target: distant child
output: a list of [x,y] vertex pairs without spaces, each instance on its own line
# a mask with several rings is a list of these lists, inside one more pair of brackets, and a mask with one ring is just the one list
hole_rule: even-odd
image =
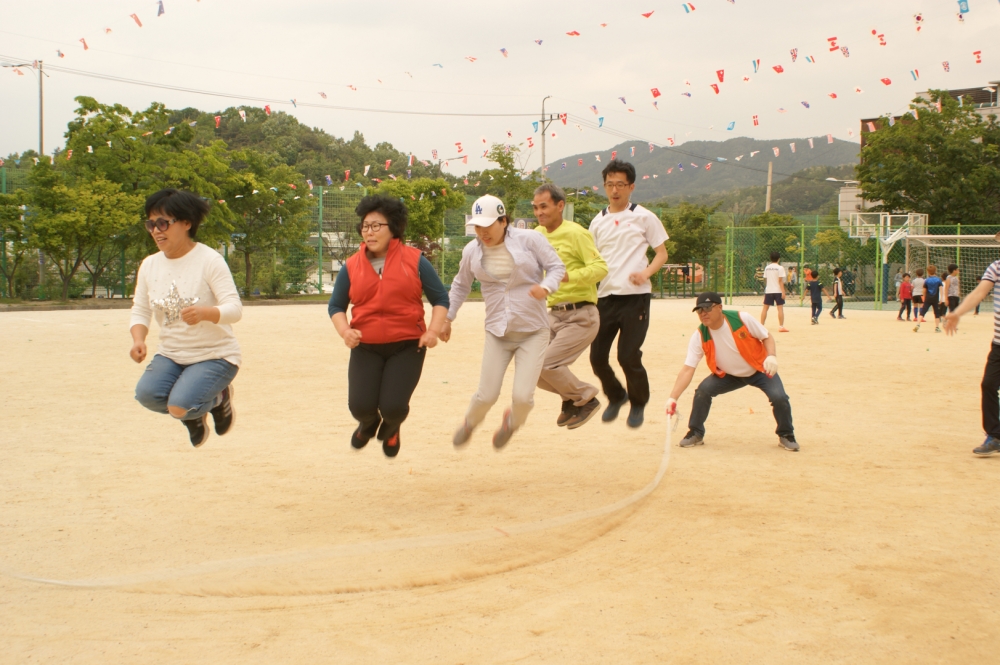
[[923,287],[925,295],[924,299],[924,303],[920,313],[920,319],[913,332],[918,332],[920,327],[920,323],[925,322],[925,315],[930,310],[935,320],[935,332],[941,332],[940,321],[944,314],[943,308],[939,301],[939,299],[944,282],[936,275],[936,268],[933,264],[927,267],[927,273],[928,277],[923,281]]
[[894,277],[894,281],[896,296],[898,300],[899,298],[900,286],[903,280],[902,268],[896,270],[897,271]]
[[784,326],[784,318],[783,307],[785,303],[786,286],[786,269],[779,264],[780,252],[774,251],[769,254],[771,262],[764,268],[763,275],[766,283],[763,309],[761,315],[761,324],[765,323],[769,307],[773,305],[777,307],[778,312],[779,332],[789,332]]
[[[831,311],[831,317],[836,318],[843,319],[847,318],[843,315],[843,286],[841,277],[842,271],[839,267],[833,270],[834,281],[833,288],[833,293],[836,303],[834,307]],[[839,311],[839,316],[837,315]]]
[[824,294],[829,295],[826,290],[818,280],[819,275],[816,270],[806,269],[805,287],[809,292],[811,300],[812,316],[811,320],[813,325],[817,325],[819,316],[822,311],[822,297]]
[[912,300],[914,320],[919,322],[921,309],[923,304],[924,290],[924,269],[917,269],[915,272],[916,277],[912,281]]
[[958,306],[960,301],[960,285],[959,270],[957,264],[949,264],[947,269],[948,271],[945,281],[947,300],[948,312],[954,312]]
[[897,320],[902,321],[902,316],[905,309],[906,312],[906,321],[910,321],[911,311],[911,306],[913,295],[913,286],[911,282],[911,277],[909,273],[903,273],[902,280],[899,286],[897,296],[901,304]]

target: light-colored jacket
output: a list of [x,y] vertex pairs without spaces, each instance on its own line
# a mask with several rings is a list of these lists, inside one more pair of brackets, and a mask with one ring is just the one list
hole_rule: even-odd
[[482,263],[483,255],[481,240],[475,239],[464,248],[459,271],[452,283],[450,291],[450,307],[447,318],[452,322],[469,294],[474,280],[480,282],[486,310],[485,330],[494,335],[502,336],[507,332],[532,332],[549,327],[545,300],[536,300],[528,294],[532,286],[539,284],[550,293],[557,291],[567,269],[553,248],[540,233],[509,227],[504,242],[513,259],[514,267],[507,282],[499,281],[485,270]]

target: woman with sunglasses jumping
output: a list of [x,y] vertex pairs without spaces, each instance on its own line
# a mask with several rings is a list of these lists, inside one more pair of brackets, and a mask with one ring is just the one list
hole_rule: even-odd
[[164,188],[146,199],[146,227],[160,251],[147,257],[139,268],[131,313],[130,330],[133,340],[130,356],[137,363],[142,363],[147,355],[146,339],[151,319],[155,318],[159,326],[159,348],[136,385],[136,398],[145,408],[180,419],[188,430],[191,445],[200,447],[209,437],[207,418],[211,412],[216,433],[221,436],[231,430],[235,419],[232,382],[241,364],[241,350],[230,325],[242,319],[242,305],[228,265],[218,252],[194,240],[198,229],[209,209],[208,203],[193,193]]
[[[449,296],[434,268],[420,250],[403,244],[409,213],[401,200],[382,195],[364,197],[355,210],[360,219],[357,228],[364,243],[338,273],[328,307],[328,313],[338,333],[351,350],[348,371],[348,401],[351,414],[360,424],[350,437],[353,449],[362,449],[376,433],[386,457],[396,457],[400,447],[400,426],[408,415],[410,399],[420,378],[427,348],[436,347],[449,308]],[[430,326],[426,325],[422,294],[426,294],[432,309]],[[351,309],[350,322],[346,314],[349,305]]]

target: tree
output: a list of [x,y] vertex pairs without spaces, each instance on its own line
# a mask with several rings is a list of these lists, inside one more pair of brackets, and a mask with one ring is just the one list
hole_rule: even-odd
[[670,238],[667,242],[668,253],[673,263],[685,263],[706,260],[714,254],[724,235],[723,229],[712,225],[708,217],[715,212],[715,208],[681,203],[677,217],[669,216],[662,220]]
[[244,276],[245,295],[252,294],[254,281],[253,262],[255,256],[264,253],[285,256],[294,247],[300,247],[308,236],[309,222],[306,202],[296,192],[305,189],[304,178],[292,168],[279,162],[276,155],[268,155],[248,148],[232,153],[233,168],[224,186],[224,202],[216,206],[227,213],[232,230],[232,243],[236,250],[243,254],[245,271]]
[[790,215],[779,214],[772,211],[767,211],[751,216],[747,222],[747,226],[768,227],[784,227],[797,226],[795,219]]
[[[913,111],[891,126],[885,121],[879,121],[877,131],[866,134],[867,143],[861,152],[861,162],[856,171],[865,200],[878,202],[872,211],[928,213],[931,224],[1000,224],[1000,128],[995,114],[983,119],[971,105],[962,106],[944,90],[930,90],[930,102],[918,96],[911,104]],[[936,112],[930,103],[940,104],[941,112]]]
[[465,208],[465,198],[462,193],[449,188],[448,182],[442,179],[419,178],[421,179],[388,181],[380,184],[376,192],[401,199],[408,210],[407,240],[422,249],[427,249],[431,243],[444,236],[444,219],[446,211],[450,209]]
[[33,214],[30,241],[32,245],[43,251],[56,265],[62,285],[61,299],[68,299],[70,284],[77,272],[98,246],[135,223],[136,196],[123,193],[117,184],[98,176],[77,184],[67,184],[66,175],[55,170],[46,158],[31,170],[29,191]]
[[519,147],[494,144],[487,153],[488,161],[497,164],[497,168],[486,169],[479,175],[479,179],[486,187],[486,192],[502,199],[509,215],[514,216],[519,200],[532,198],[534,190],[541,182],[538,178],[537,174],[533,173],[526,178],[524,170],[518,162]]
[[29,201],[29,196],[27,190],[15,190],[12,194],[0,194],[0,241],[5,244],[6,262],[0,262],[0,271],[7,284],[6,290],[8,297],[14,298],[18,292],[16,278],[21,267],[32,248],[29,243],[30,233],[30,224],[26,218],[26,208]]

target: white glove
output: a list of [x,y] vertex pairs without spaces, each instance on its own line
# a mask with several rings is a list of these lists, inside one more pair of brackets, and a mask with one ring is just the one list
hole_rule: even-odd
[[666,414],[670,416],[676,415],[677,411],[677,401],[673,398],[668,398],[666,405]]
[[770,377],[776,375],[778,370],[778,362],[775,356],[771,355],[766,357],[763,364],[766,374]]

